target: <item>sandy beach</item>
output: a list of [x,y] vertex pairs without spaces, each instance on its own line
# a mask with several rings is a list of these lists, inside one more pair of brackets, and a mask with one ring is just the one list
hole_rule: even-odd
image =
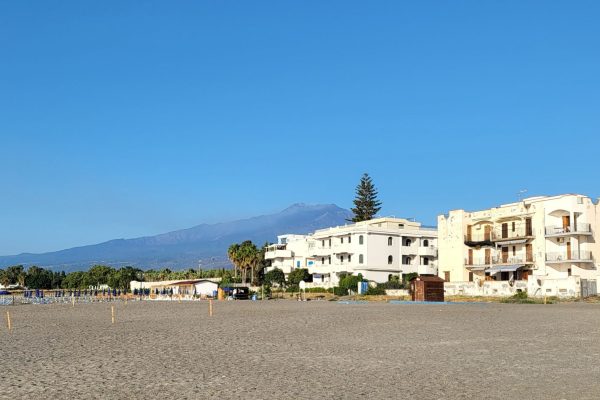
[[[2,362],[0,397],[13,399],[42,396],[46,398],[240,398],[270,399],[293,398],[328,398],[511,399],[598,399],[600,392],[600,305],[587,304],[531,305],[486,304],[439,305],[349,304],[322,301],[300,302],[279,300],[260,302],[215,302],[213,317],[208,317],[208,303],[148,302],[115,303],[116,323],[111,325],[111,304],[49,305],[6,306],[1,308],[0,355]],[[11,312],[13,331],[9,335],[4,321],[7,309]]]

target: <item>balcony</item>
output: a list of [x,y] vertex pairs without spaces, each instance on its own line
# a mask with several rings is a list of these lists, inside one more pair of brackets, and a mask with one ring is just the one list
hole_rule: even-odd
[[429,263],[428,265],[420,264],[401,264],[401,268],[402,274],[417,273],[421,275],[436,275],[438,269],[436,263]]
[[518,255],[516,256],[497,256],[492,258],[493,265],[505,265],[526,264],[531,264],[535,262],[533,255],[524,256],[522,255]]
[[422,265],[422,264],[417,266],[417,270],[416,272],[420,275],[437,275],[438,271],[437,266],[432,264],[426,265]]
[[309,254],[313,257],[317,257],[328,256],[332,254],[332,248],[328,247],[325,247],[318,246],[310,248],[309,249]]
[[491,232],[481,234],[473,234],[464,236],[464,241],[465,245],[473,247],[493,246]]
[[591,225],[588,223],[577,223],[572,225],[562,226],[545,226],[545,233],[546,237],[553,237],[583,235],[592,235]]
[[338,243],[340,244],[335,244],[332,248],[333,253],[336,254],[353,254],[353,250],[352,245],[351,243]]
[[571,251],[569,252],[562,252],[546,253],[546,262],[549,263],[578,262],[593,263],[593,254],[589,251]]
[[269,259],[284,258],[291,258],[292,256],[292,251],[290,250],[281,249],[277,249],[275,250],[269,250],[265,252],[265,259]]
[[419,248],[418,244],[414,243],[408,246],[404,245],[401,246],[401,253],[404,255],[417,255],[419,250]]
[[532,264],[535,262],[535,258],[531,255],[519,255],[515,256],[496,256],[490,257],[469,259],[465,259],[465,266],[475,268],[480,267],[490,267],[496,265],[507,265],[528,264]]
[[418,255],[421,256],[437,257],[438,251],[437,253],[437,248],[434,246],[429,246],[425,247],[419,247],[418,250]]
[[495,230],[492,234],[492,242],[500,242],[516,240],[530,239],[533,238],[533,230],[528,231],[524,229],[516,229],[515,231],[509,230]]

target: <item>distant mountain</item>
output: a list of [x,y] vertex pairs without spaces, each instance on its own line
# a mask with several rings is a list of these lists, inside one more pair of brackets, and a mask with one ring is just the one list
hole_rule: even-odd
[[213,224],[203,224],[190,228],[152,236],[129,239],[117,239],[98,244],[72,248],[58,251],[39,254],[24,253],[12,256],[0,256],[0,268],[12,265],[22,264],[26,266],[35,265],[53,269],[69,271],[86,269],[95,264],[118,266],[131,265],[146,269],[164,267],[175,269],[197,267],[200,259],[202,269],[228,267],[229,263],[226,257],[226,251],[230,244],[250,239],[259,246],[267,241],[275,243],[277,235],[288,233],[305,234],[321,228],[345,224],[351,216],[351,212],[334,205],[309,205],[298,203],[278,213],[229,222]]

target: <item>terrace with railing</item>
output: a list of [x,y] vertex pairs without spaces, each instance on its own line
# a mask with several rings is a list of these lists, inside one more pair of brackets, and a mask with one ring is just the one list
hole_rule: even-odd
[[573,224],[567,225],[551,225],[545,227],[545,236],[557,236],[580,235],[592,235],[591,224],[587,223],[578,222]]
[[593,262],[593,254],[589,251],[567,251],[565,252],[552,252],[546,254],[546,262],[550,263],[571,262]]

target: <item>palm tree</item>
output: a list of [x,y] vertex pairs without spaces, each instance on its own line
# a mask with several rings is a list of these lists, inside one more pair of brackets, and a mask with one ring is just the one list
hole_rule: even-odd
[[237,277],[238,267],[240,260],[240,245],[236,243],[229,246],[227,255],[234,267],[234,275],[236,279]]

